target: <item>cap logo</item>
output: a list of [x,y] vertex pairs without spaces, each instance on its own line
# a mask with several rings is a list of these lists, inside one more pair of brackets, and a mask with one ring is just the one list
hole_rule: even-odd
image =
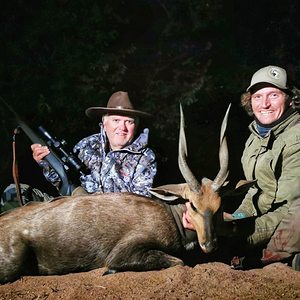
[[279,69],[275,68],[271,68],[268,73],[269,76],[275,79],[280,79],[281,75],[281,71]]

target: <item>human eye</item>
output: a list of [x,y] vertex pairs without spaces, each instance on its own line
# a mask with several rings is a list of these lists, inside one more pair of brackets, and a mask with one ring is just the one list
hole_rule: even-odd
[[279,97],[279,93],[277,92],[272,92],[267,96],[271,99],[277,99]]
[[112,121],[116,123],[118,123],[120,120],[117,118],[113,118]]
[[261,97],[262,96],[258,94],[254,94],[253,96],[252,94],[252,99],[259,100]]
[[134,119],[130,119],[126,121],[128,122],[126,123],[130,124],[130,125],[135,123]]

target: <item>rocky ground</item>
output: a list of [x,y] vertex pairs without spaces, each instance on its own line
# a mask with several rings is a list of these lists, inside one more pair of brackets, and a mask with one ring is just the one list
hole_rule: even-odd
[[60,276],[27,276],[17,281],[0,286],[0,299],[69,299],[120,299],[124,300],[131,299],[225,299],[231,300],[236,299],[300,299],[300,273],[281,263],[277,263],[267,266],[262,269],[255,269],[248,271],[242,271],[232,270],[228,265],[217,262],[200,264],[193,267],[175,267],[160,271],[138,272],[127,272],[104,276],[102,275],[106,269],[99,269],[84,273],[71,274]]

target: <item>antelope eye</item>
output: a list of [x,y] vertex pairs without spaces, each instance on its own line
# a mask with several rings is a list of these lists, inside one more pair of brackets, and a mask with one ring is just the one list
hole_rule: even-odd
[[194,206],[192,202],[191,203],[191,207],[193,211],[197,212],[197,208]]

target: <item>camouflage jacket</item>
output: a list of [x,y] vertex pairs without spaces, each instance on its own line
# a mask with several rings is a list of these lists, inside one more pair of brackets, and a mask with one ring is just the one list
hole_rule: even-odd
[[[127,192],[131,192],[142,195],[152,197],[148,190],[152,185],[154,177],[157,171],[157,167],[154,153],[151,149],[147,148],[149,130],[146,128],[132,144],[120,150],[112,151],[105,151],[109,148],[107,138],[101,123],[100,124],[100,133],[94,134],[79,141],[73,149],[74,153],[78,152],[78,157],[86,166],[91,172],[87,175],[83,174],[80,178],[81,186],[90,193]],[[39,163],[43,169],[46,179],[59,189],[60,184],[60,179],[58,175],[49,165],[45,160]]]

